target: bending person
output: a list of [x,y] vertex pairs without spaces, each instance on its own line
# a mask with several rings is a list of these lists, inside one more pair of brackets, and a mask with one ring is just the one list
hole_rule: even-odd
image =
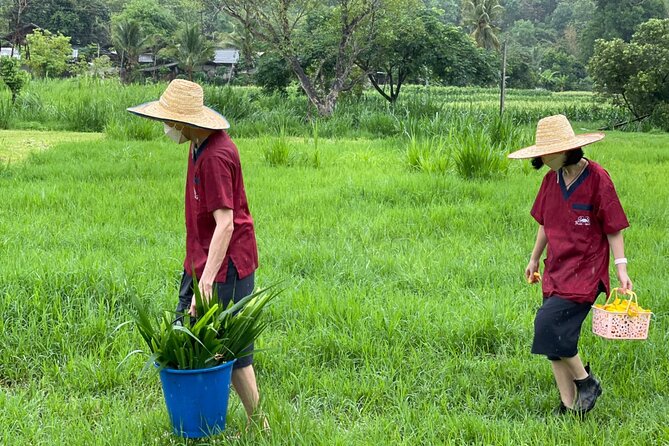
[[[238,150],[225,130],[230,125],[222,115],[203,105],[203,89],[197,84],[183,80],[174,80],[169,85],[159,100],[127,109],[140,116],[164,122],[165,134],[178,144],[189,142],[187,175],[185,193],[186,253],[177,309],[179,313],[187,312],[195,317],[195,299],[193,295],[193,275],[197,277],[200,291],[205,298],[211,298],[214,287],[223,306],[227,306],[230,300],[238,301],[253,292],[254,286],[254,273],[258,266],[258,255],[253,220],[249,211]],[[233,366],[232,383],[244,406],[249,422],[258,405],[259,397],[253,365],[253,355],[248,355],[237,360]],[[264,418],[264,428],[268,424]]]

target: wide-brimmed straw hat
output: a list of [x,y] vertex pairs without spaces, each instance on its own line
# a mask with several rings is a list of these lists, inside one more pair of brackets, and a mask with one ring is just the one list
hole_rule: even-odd
[[169,85],[158,101],[154,101],[128,108],[127,111],[143,117],[164,121],[177,122],[200,128],[212,130],[220,130],[227,129],[231,126],[224,116],[208,107],[204,106],[202,86],[186,80],[174,79]]
[[508,155],[509,158],[518,159],[533,158],[566,151],[584,146],[598,141],[604,138],[604,133],[592,133],[576,135],[575,134],[569,121],[564,115],[556,115],[543,118],[538,122],[536,133],[535,145],[530,146],[516,151]]

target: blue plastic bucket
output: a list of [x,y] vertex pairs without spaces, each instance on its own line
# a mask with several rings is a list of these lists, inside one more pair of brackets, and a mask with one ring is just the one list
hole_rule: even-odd
[[228,362],[212,368],[189,370],[182,370],[165,368],[160,371],[160,376],[167,408],[173,428],[174,434],[188,438],[199,438],[217,434],[223,431],[225,427],[232,371],[232,367],[235,360]]

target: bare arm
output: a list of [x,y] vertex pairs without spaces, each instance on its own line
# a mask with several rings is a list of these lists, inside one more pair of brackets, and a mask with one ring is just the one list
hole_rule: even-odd
[[[207,299],[211,298],[213,290],[213,283],[226,255],[231,237],[234,229],[233,216],[233,211],[230,209],[217,209],[212,213],[216,222],[216,227],[210,243],[207,259],[203,273],[198,283],[201,294]],[[195,298],[193,297],[190,310],[190,315],[195,315]]]
[[[614,259],[621,259],[625,258],[624,249],[624,243],[622,231],[617,232],[612,234],[608,234],[607,236],[611,251],[613,255]],[[627,263],[621,263],[616,266],[616,271],[620,286],[624,290],[632,290],[633,285],[627,273]]]
[[546,247],[547,243],[547,239],[543,225],[540,225],[538,229],[535,244],[531,256],[530,260],[526,268],[525,273],[525,277],[530,283],[534,283],[538,281],[534,276],[534,273],[539,271],[539,263],[542,255]]

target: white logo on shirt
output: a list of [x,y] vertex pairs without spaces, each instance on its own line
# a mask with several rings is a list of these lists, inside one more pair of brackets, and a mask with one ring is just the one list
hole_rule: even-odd
[[590,217],[588,216],[580,216],[576,218],[575,225],[584,226],[590,226]]

